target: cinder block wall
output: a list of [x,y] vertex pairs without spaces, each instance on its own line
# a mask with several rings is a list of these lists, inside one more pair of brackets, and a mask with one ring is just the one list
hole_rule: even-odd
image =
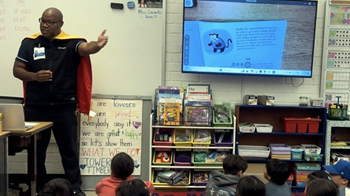
[[[167,5],[166,34],[166,42],[165,85],[187,86],[190,83],[207,83],[211,85],[214,99],[214,103],[230,102],[232,106],[237,103],[242,103],[243,96],[247,94],[263,95],[271,95],[276,97],[275,104],[298,104],[299,96],[305,96],[313,98],[319,98],[321,76],[322,74],[321,66],[322,60],[323,31],[324,25],[325,6],[326,0],[319,0],[318,10],[317,25],[314,61],[313,74],[313,78],[306,78],[301,86],[298,86],[303,80],[299,78],[263,77],[215,75],[187,74],[181,73],[182,25],[182,12],[183,0],[166,0]],[[57,147],[53,140],[48,148],[46,164],[48,174],[63,174],[63,170],[61,165]],[[25,173],[27,169],[26,153],[25,151],[9,157],[9,173]]]

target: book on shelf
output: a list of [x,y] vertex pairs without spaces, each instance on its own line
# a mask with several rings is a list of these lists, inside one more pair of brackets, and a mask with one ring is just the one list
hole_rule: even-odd
[[158,122],[159,122],[163,123],[164,121],[164,104],[167,103],[178,103],[180,107],[180,113],[182,113],[183,105],[183,99],[179,98],[160,98],[158,99],[157,110],[157,118]]
[[184,117],[184,124],[187,125],[210,125],[211,123],[211,107],[209,106],[185,106]]
[[180,125],[180,104],[176,102],[168,102],[164,103],[164,125]]
[[187,92],[185,93],[190,94],[210,94],[210,85],[208,84],[188,84],[187,88]]
[[184,89],[176,86],[159,86],[157,90],[158,94],[158,98],[183,98]]

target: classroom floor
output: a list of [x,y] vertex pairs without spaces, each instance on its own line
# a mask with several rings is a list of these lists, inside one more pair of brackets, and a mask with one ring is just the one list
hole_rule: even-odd
[[[19,191],[14,190],[10,189],[9,190],[9,195],[7,196],[19,196]],[[87,195],[85,196],[96,196],[95,192],[90,190],[89,191],[85,191],[83,192]]]

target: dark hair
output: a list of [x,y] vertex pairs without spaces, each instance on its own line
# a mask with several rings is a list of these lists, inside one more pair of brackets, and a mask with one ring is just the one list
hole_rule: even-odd
[[337,186],[334,182],[327,179],[317,178],[319,179],[315,179],[309,182],[309,186],[308,187],[306,190],[306,196],[337,196],[339,195],[339,191]]
[[120,152],[114,156],[111,162],[111,166],[112,176],[116,178],[126,179],[133,173],[134,169],[134,160],[127,154],[123,152]]
[[68,180],[61,178],[55,178],[45,184],[43,188],[39,193],[39,196],[73,196],[73,188],[71,184]]
[[233,154],[229,154],[223,161],[223,165],[224,173],[226,174],[237,175],[239,171],[245,172],[245,171],[248,167],[246,160],[244,160],[241,156]]
[[138,179],[133,179],[135,180],[128,181],[124,180],[116,189],[116,196],[150,196],[149,190],[148,189],[146,185],[142,180]]
[[241,178],[240,179],[237,185],[237,189],[236,196],[264,196],[266,195],[266,191],[265,184],[255,176],[245,176]]
[[321,178],[323,179],[330,180],[331,182],[332,178],[327,172],[320,170],[319,171],[315,171],[309,174],[308,174],[307,178],[309,181],[309,182],[315,179]]
[[270,181],[274,183],[279,185],[283,185],[289,177],[290,176],[290,172],[288,164],[278,159],[270,159],[266,164],[266,168],[267,174],[271,177]]

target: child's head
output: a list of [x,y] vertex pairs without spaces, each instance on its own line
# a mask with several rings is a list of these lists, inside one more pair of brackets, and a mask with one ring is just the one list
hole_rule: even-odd
[[306,191],[306,196],[337,196],[339,195],[339,191],[337,185],[332,181],[327,179],[317,178],[319,179],[315,179],[309,182],[309,185]]
[[233,175],[237,175],[240,177],[242,177],[244,173],[248,166],[247,162],[243,158],[238,155],[233,154],[229,154],[223,161],[223,165],[224,173],[227,174]]
[[237,189],[236,196],[265,196],[266,194],[265,184],[255,176],[245,176],[241,178],[240,179],[237,185]]
[[39,193],[39,196],[73,196],[73,189],[71,184],[68,180],[61,178],[56,178],[46,183],[43,188]]
[[149,190],[143,181],[139,179],[133,179],[135,180],[128,181],[124,180],[116,189],[116,196],[150,196]]
[[321,178],[321,179],[325,179],[331,181],[332,181],[332,178],[331,177],[327,172],[319,170],[320,171],[315,171],[309,174],[308,175],[305,182],[305,187],[304,192],[306,195],[307,188],[308,190],[309,183],[313,180]]
[[126,179],[133,173],[134,169],[134,160],[127,154],[123,152],[120,152],[114,156],[111,162],[111,175],[116,178]]
[[265,166],[264,177],[269,181],[279,185],[283,185],[289,177],[290,176],[290,172],[288,164],[278,159],[270,159],[266,164]]
[[339,187],[350,187],[350,162],[345,161],[343,160],[339,160],[337,163],[332,166],[323,165],[324,168],[332,177],[333,182]]

